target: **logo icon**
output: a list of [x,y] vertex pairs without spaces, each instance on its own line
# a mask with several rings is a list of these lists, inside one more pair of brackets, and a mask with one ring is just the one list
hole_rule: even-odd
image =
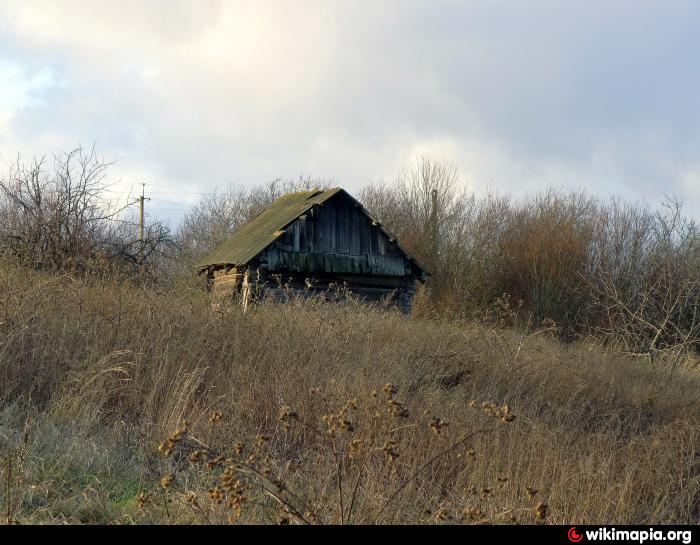
[[582,541],[583,537],[584,536],[576,531],[576,527],[571,527],[568,532],[567,535],[569,540],[574,543],[578,543],[578,542]]

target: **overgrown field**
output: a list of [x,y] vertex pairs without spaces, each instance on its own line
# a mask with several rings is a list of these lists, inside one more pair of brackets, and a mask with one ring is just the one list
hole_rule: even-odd
[[107,278],[90,280],[33,272],[5,263],[0,269],[0,458],[4,470],[0,496],[3,520],[20,522],[125,523],[149,522],[340,523],[698,523],[700,518],[700,368],[695,355],[654,361],[604,351],[592,343],[563,344],[547,331],[529,332],[413,317],[351,303],[331,306],[313,302],[259,307],[248,313],[212,314],[204,292],[172,292]]

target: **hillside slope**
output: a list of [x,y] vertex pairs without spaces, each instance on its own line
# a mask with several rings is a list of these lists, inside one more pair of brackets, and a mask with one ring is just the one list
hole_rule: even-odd
[[[22,522],[224,522],[230,519],[246,522],[435,522],[696,523],[700,520],[700,375],[691,356],[671,367],[600,350],[584,344],[563,345],[549,336],[407,317],[355,304],[332,306],[315,303],[261,306],[249,313],[212,314],[204,293],[181,294],[111,279],[89,280],[35,273],[4,264],[0,270],[0,449],[6,477],[0,496],[12,519]],[[219,476],[229,465],[239,468],[239,486]],[[239,459],[211,463],[216,452]],[[181,426],[160,451],[156,446]]]

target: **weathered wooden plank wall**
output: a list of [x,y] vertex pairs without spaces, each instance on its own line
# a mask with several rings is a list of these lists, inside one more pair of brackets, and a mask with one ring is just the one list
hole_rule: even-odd
[[321,206],[316,207],[290,225],[274,244],[261,255],[263,261],[267,260],[267,265],[270,271],[286,271],[319,273],[323,272],[332,273],[370,274],[390,276],[402,276],[411,274],[410,265],[403,253],[375,224],[350,201],[339,197]]

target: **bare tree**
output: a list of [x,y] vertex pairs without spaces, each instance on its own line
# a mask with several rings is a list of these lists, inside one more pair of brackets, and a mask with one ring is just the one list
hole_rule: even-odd
[[[510,321],[534,325],[553,320],[567,340],[588,334],[634,352],[650,354],[665,350],[700,349],[700,243],[696,224],[683,216],[681,202],[669,198],[658,210],[617,200],[603,201],[582,192],[545,191],[516,201],[491,194],[476,199],[460,187],[456,168],[452,164],[422,156],[403,169],[394,183],[386,185],[374,184],[364,189],[360,199],[389,229],[396,233],[403,245],[426,264],[433,275],[432,288],[440,296],[432,301],[438,311],[483,317],[500,315],[504,302],[511,306],[507,311]],[[433,190],[438,196],[438,237],[431,224]]]
[[[465,241],[469,239],[470,218],[475,214],[476,200],[466,192],[466,188],[460,185],[458,169],[454,163],[425,155],[417,158],[403,168],[394,182],[388,185],[374,184],[367,187],[360,193],[360,198],[370,211],[395,234],[406,248],[426,265],[432,276],[433,293],[462,289],[460,283],[464,270],[457,270],[465,264],[464,254],[470,251]],[[432,215],[436,206],[436,218]]]
[[[123,212],[130,204],[129,200],[121,206],[116,206],[111,197],[106,175],[113,163],[99,158],[94,147],[88,151],[78,148],[53,158],[52,163],[44,156],[25,161],[19,157],[0,181],[0,247],[35,267],[57,269],[81,266],[99,256],[111,262],[133,263],[140,248],[136,248],[133,231],[126,227],[128,223],[123,217]],[[159,225],[150,225],[144,251],[151,253],[156,252],[168,238],[166,229]]]

